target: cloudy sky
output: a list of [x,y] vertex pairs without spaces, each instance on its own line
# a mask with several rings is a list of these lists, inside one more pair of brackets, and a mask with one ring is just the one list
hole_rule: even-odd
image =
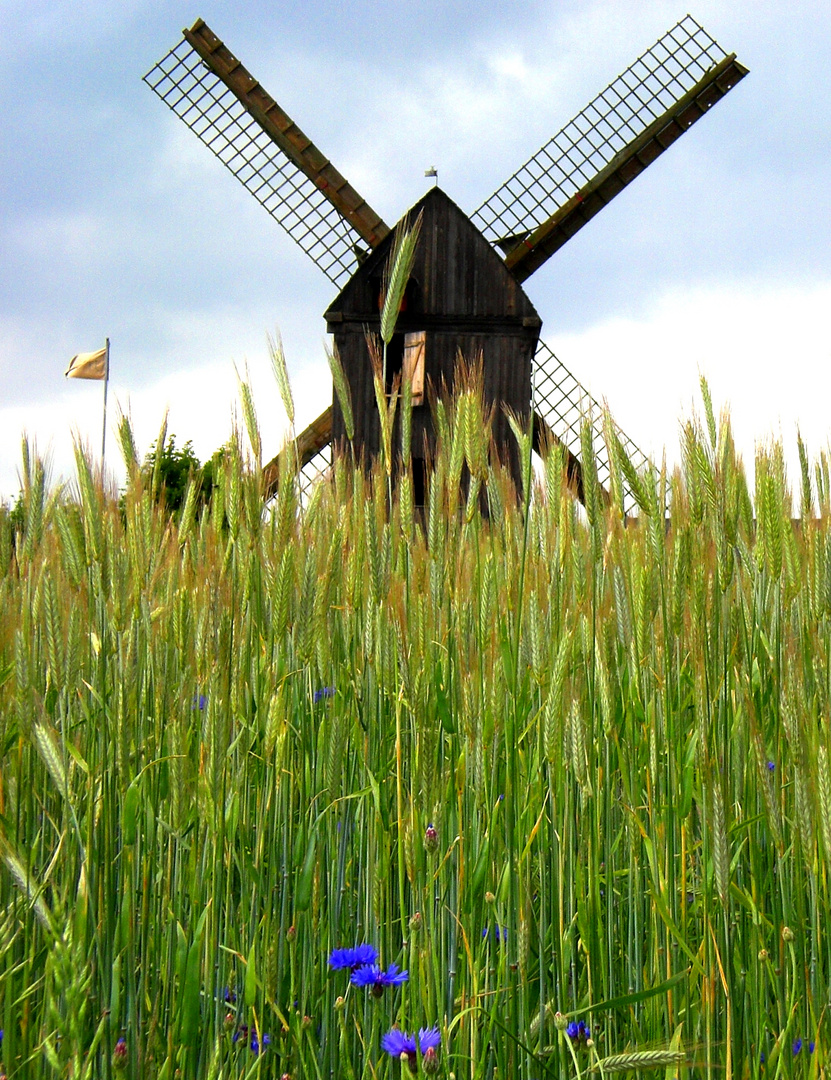
[[[798,424],[813,453],[828,446],[831,352],[831,128],[826,115],[831,5],[803,0],[690,0],[691,8],[662,0],[376,0],[228,3],[221,0],[0,0],[0,113],[0,500],[16,497],[22,432],[50,456],[54,478],[71,473],[73,432],[101,450],[101,384],[62,378],[69,356],[112,342],[111,405],[130,412],[141,451],[146,451],[169,407],[169,429],[205,459],[227,438],[233,421],[237,373],[249,371],[268,456],[278,448],[286,422],[269,366],[265,334],[282,332],[301,425],[315,417],[331,398],[321,316],[335,292],[325,276],[140,79],[181,37],[200,15],[390,224],[426,189],[425,168],[436,165],[441,185],[462,208],[472,211],[544,142],[688,10],[751,75],[526,283],[544,322],[543,337],[596,397],[607,399],[622,428],[648,453],[678,460],[678,422],[694,408],[700,374],[707,376],[717,405],[729,405],[744,455],[773,434],[793,447]],[[107,456],[118,476],[114,438]]]

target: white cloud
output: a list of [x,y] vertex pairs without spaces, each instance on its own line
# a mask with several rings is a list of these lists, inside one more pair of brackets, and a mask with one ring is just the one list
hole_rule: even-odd
[[545,338],[563,362],[598,400],[606,399],[620,427],[648,454],[659,461],[665,448],[669,464],[679,461],[679,422],[700,409],[699,377],[706,377],[716,408],[729,408],[736,446],[750,468],[757,444],[781,438],[794,476],[797,427],[812,456],[828,447],[831,428],[827,405],[831,390],[831,280],[809,287],[741,284],[666,293],[638,318],[611,320],[580,333]]
[[496,75],[521,84],[526,82],[532,74],[521,52],[513,50],[494,54],[490,59],[489,65]]

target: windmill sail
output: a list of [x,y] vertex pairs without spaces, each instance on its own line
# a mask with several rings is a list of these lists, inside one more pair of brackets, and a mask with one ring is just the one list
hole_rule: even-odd
[[[603,409],[545,343],[540,339],[534,359],[533,410],[536,422],[538,417],[578,463],[582,459],[581,430],[585,420],[591,424],[597,478],[602,488],[611,492],[612,469],[603,426]],[[614,432],[638,474],[648,463],[648,459],[630,438],[613,422]],[[624,512],[628,514],[636,507],[635,499],[624,478],[621,493]]]
[[301,432],[263,468],[264,497],[267,501],[276,494],[279,485],[281,469],[285,467],[299,467],[301,493],[306,495],[308,487],[331,465],[332,405],[327,409]]
[[341,287],[355,271],[362,253],[378,244],[390,229],[284,112],[201,19],[184,32],[184,39],[143,77],[156,94],[184,121],[310,256],[337,287]]
[[696,21],[687,15],[616,79],[472,214],[472,220],[488,239],[506,253],[506,263],[522,282],[747,74],[747,69],[724,51]]

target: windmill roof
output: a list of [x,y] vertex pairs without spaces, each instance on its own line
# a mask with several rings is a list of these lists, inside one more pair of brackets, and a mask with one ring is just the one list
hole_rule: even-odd
[[[408,221],[411,226],[421,212],[422,223],[411,275],[419,290],[419,315],[448,318],[482,319],[538,320],[539,316],[520,284],[504,263],[502,258],[462,210],[437,186],[433,186],[407,211],[396,228]],[[369,319],[377,318],[377,283],[384,273],[394,242],[394,229],[367,257],[327,310],[325,318],[362,315]]]

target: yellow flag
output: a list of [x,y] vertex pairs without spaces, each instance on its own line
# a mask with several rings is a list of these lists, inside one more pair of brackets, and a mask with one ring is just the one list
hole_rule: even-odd
[[104,380],[107,375],[107,347],[94,352],[77,354],[71,360],[65,373],[65,377],[96,380]]

